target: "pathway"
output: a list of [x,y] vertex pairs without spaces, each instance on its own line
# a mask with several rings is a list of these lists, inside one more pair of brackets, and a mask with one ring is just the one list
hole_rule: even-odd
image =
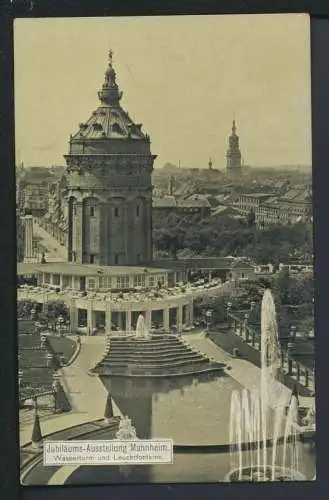
[[[46,420],[41,420],[41,433],[45,436],[64,429],[102,418],[103,419],[107,395],[107,391],[98,376],[92,376],[88,374],[88,370],[94,366],[101,358],[104,351],[105,341],[105,337],[94,337],[92,336],[83,338],[80,352],[77,358],[72,365],[63,368],[59,370],[60,380],[67,395],[72,408],[71,412],[58,415],[54,415]],[[23,424],[20,427],[20,446],[27,444],[31,439],[33,423]],[[115,415],[121,415],[121,412],[113,400],[113,409]]]
[[[190,334],[184,335],[184,339],[192,345],[208,356],[214,358],[219,362],[227,364],[231,368],[226,372],[241,385],[250,391],[250,392],[259,394],[260,379],[261,369],[246,360],[232,357],[209,339],[204,336],[204,332]],[[287,397],[288,402],[292,392],[284,385],[278,381],[275,381],[275,388]],[[312,397],[299,396],[300,406],[309,408],[315,404]]]
[[42,239],[40,243],[46,248],[46,257],[47,261],[67,261],[67,249],[63,246],[59,244],[57,240],[38,224],[34,218],[33,225],[33,230],[35,235]]

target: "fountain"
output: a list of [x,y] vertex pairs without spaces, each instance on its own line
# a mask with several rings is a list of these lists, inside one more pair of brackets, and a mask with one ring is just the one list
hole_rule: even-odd
[[282,481],[305,480],[304,476],[298,471],[298,400],[294,394],[287,394],[287,389],[275,381],[280,365],[280,350],[274,300],[270,290],[266,290],[263,296],[261,310],[261,368],[260,385],[258,391],[252,394],[245,389],[241,392],[233,391],[231,399],[230,428],[230,448],[231,470],[226,479],[231,482],[238,481]]
[[128,416],[123,416],[120,420],[118,430],[116,434],[116,439],[123,440],[132,440],[137,439],[136,430],[134,426],[132,425],[131,420]]
[[137,321],[136,328],[136,338],[143,339],[149,339],[150,337],[149,331],[148,330],[145,324],[145,319],[143,315],[144,314],[139,314]]

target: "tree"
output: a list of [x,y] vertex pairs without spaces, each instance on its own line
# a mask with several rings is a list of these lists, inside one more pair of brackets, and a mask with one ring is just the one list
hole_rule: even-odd
[[40,306],[39,304],[32,300],[25,299],[27,300],[18,300],[17,303],[17,317],[20,318],[30,319],[32,310],[38,311],[37,310]]
[[207,310],[212,310],[212,322],[216,324],[224,321],[226,316],[226,305],[223,297],[219,296],[215,297],[202,297],[194,301],[194,308],[195,316],[203,318]]
[[188,225],[186,219],[178,217],[174,214],[172,214],[166,219],[164,227],[156,228],[153,234],[153,240],[155,247],[159,250],[163,250],[169,253],[173,258],[177,259],[177,253],[179,250],[184,248],[184,243],[187,229]]
[[61,315],[66,322],[69,318],[69,310],[67,305],[63,302],[58,301],[48,302],[48,308],[47,317],[49,322],[52,323],[56,323],[59,317],[60,317]]
[[289,271],[290,270],[286,269],[281,272],[275,283],[274,292],[274,293],[279,304],[285,305],[289,303],[290,281],[290,276]]

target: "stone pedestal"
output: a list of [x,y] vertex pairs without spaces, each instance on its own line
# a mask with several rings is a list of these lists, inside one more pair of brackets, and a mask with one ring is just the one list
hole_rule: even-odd
[[169,332],[170,328],[169,313],[169,308],[163,310],[163,324],[165,332]]

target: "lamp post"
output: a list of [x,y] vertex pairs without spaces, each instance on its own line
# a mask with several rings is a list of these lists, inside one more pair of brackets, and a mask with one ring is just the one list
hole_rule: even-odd
[[64,323],[65,321],[62,315],[61,314],[58,318],[57,322],[58,328],[58,333],[60,337],[62,336],[63,332]]
[[229,319],[231,311],[232,305],[232,303],[230,302],[228,302],[226,308],[227,316],[227,320]]
[[53,358],[53,354],[49,353],[46,355],[47,363],[47,367],[51,368],[50,367],[52,366]]
[[56,371],[53,375],[53,381],[52,385],[54,390],[57,390],[59,383],[59,379],[60,377],[58,373]]
[[211,310],[207,310],[205,314],[206,318],[206,331],[208,334],[209,330],[209,329],[212,317],[213,314]]
[[36,310],[34,306],[33,306],[30,312],[30,317],[32,321],[35,319],[36,314]]
[[249,339],[248,330],[248,325],[249,313],[245,313],[244,318],[244,325],[245,339],[247,343]]
[[296,326],[292,325],[290,327],[290,338],[294,339],[296,336]]
[[292,375],[293,373],[293,369],[292,360],[290,357],[290,355],[294,346],[294,344],[290,339],[287,344],[288,360],[288,375]]
[[47,337],[46,335],[42,335],[40,338],[41,342],[41,348],[45,348],[46,340],[47,342]]

